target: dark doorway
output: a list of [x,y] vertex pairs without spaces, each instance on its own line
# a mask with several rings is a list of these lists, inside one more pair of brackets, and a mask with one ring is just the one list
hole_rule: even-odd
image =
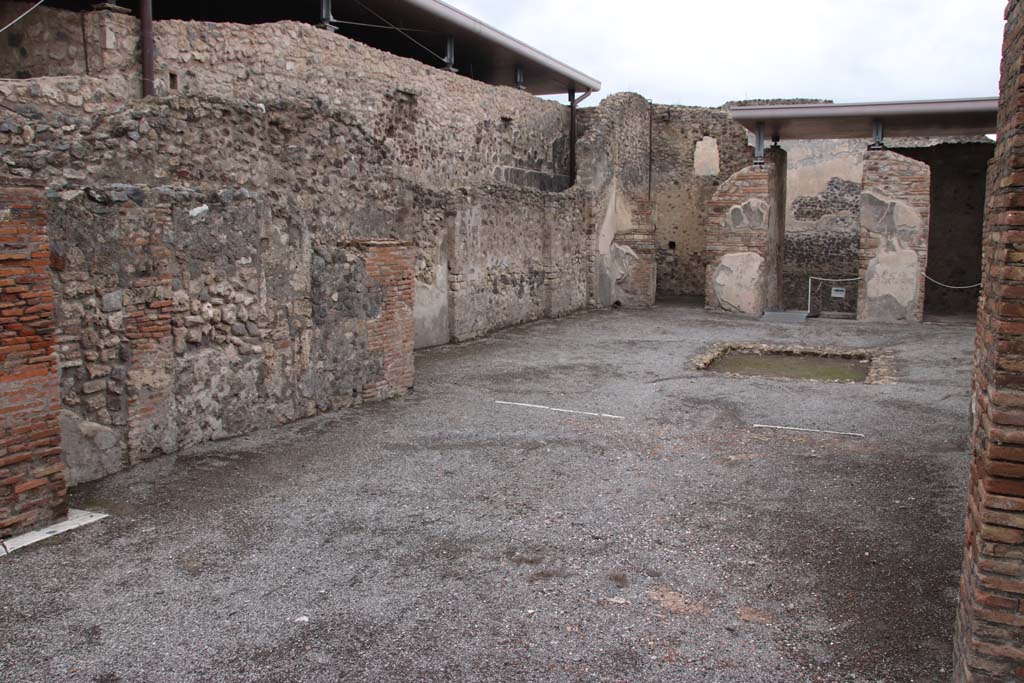
[[[955,144],[942,144],[930,147],[895,149],[898,153],[927,163],[931,171],[931,204],[928,247],[927,274],[924,309],[925,315],[938,316],[975,315],[980,288],[971,286],[981,282],[982,235],[988,162],[994,155],[994,145],[985,141]],[[950,287],[967,287],[958,290]]]

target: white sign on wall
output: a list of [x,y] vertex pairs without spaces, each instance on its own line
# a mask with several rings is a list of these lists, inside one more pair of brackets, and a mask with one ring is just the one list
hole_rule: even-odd
[[840,299],[845,298],[846,294],[846,287],[831,287],[831,297],[835,299]]

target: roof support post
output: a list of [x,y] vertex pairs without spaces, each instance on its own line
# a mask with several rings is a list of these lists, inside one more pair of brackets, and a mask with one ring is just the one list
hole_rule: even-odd
[[765,163],[765,131],[766,125],[764,121],[758,121],[756,125],[755,140],[755,148],[754,165],[758,167],[763,167]]
[[316,27],[333,32],[337,32],[339,30],[333,24],[334,20],[332,10],[332,0],[320,0],[320,20]]
[[458,71],[455,67],[455,41],[453,36],[448,36],[446,43],[445,64],[447,70],[456,74]]
[[155,95],[154,62],[155,58],[155,45],[153,23],[153,11],[152,0],[140,0],[140,22],[141,26],[140,37],[143,97],[150,97]]
[[523,68],[520,66],[515,66],[515,77],[516,87],[521,90],[525,90],[525,81]]
[[568,96],[570,107],[569,153],[569,179],[570,185],[575,185],[576,179],[576,168],[577,164],[576,153],[577,122],[576,117],[577,104],[575,96],[575,87],[570,87],[568,91]]
[[872,123],[873,130],[872,137],[872,143],[869,145],[869,149],[876,150],[885,149],[884,139],[885,133],[884,121],[881,119],[874,119]]

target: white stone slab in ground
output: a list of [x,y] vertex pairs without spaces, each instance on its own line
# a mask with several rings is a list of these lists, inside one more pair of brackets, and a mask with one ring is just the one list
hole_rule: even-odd
[[71,509],[68,513],[67,518],[50,526],[7,539],[0,542],[0,556],[6,555],[32,544],[61,534],[74,529],[93,523],[109,516],[109,515],[102,513]]

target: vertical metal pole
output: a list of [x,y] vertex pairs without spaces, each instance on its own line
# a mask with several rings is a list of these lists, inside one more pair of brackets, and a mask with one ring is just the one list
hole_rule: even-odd
[[884,139],[885,135],[884,121],[880,119],[875,119],[873,123],[872,143],[868,148],[874,150],[885,149]]
[[153,15],[152,0],[140,0],[141,40],[142,80],[144,97],[150,97],[155,95],[154,67],[154,58],[155,52],[153,26]]
[[446,52],[445,61],[447,70],[453,72],[457,72],[455,65],[455,42],[453,37],[449,36],[446,42]]
[[574,87],[570,87],[568,91],[568,95],[570,106],[570,114],[569,167],[570,187],[576,184],[576,147],[577,125],[576,117],[577,107]]
[[521,66],[516,66],[515,71],[515,77],[516,87],[521,90],[525,90],[525,81],[523,69]]
[[333,32],[337,32],[339,30],[333,24],[332,0],[321,0],[320,5],[320,22],[318,25],[319,28]]
[[765,162],[765,122],[759,121],[756,126],[755,141],[755,154],[754,163],[758,166],[763,166]]

